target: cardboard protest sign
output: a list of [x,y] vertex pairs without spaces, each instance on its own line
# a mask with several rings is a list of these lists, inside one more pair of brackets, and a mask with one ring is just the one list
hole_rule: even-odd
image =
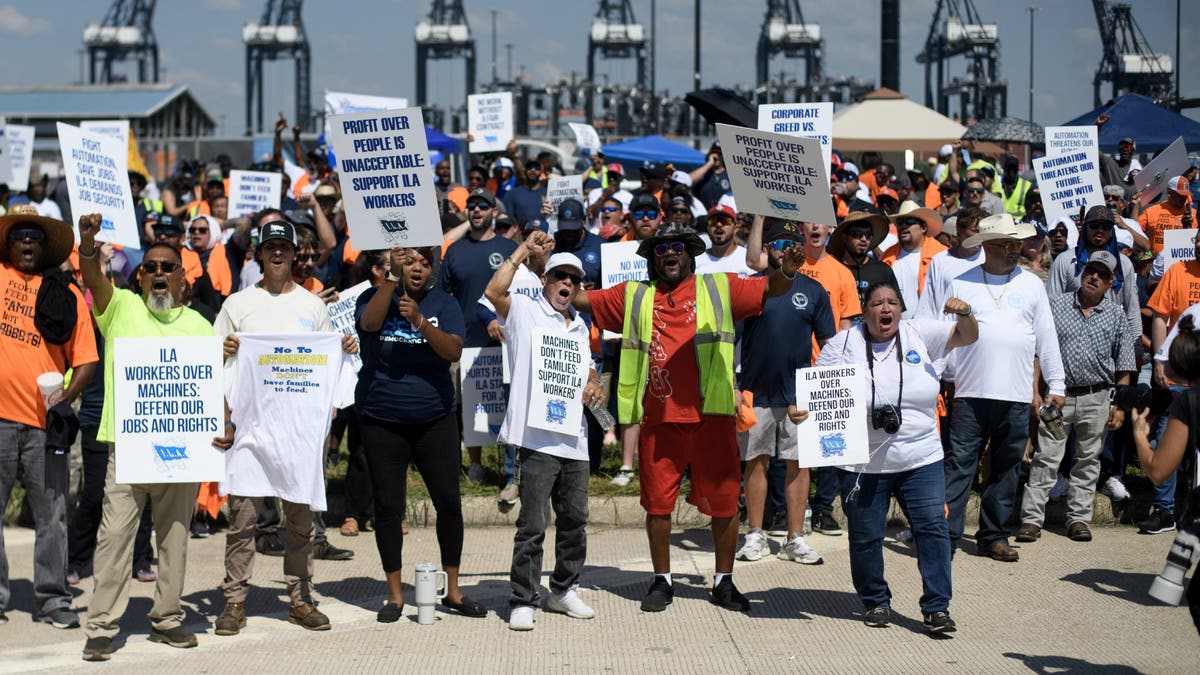
[[570,336],[563,332],[539,330],[534,330],[533,340],[534,350],[531,361],[531,381],[526,423],[531,427],[573,436],[579,436],[582,420],[582,397],[590,362],[590,350],[586,340]]
[[718,123],[717,132],[739,211],[790,220],[821,223],[833,225],[836,221],[828,186],[828,163],[823,156],[819,140],[760,131]]
[[601,147],[600,138],[597,131],[592,125],[572,122],[567,124],[574,133],[576,138],[576,149],[578,154],[585,154],[584,151],[588,154],[593,155],[600,151]]
[[96,213],[102,216],[101,230],[97,236],[99,240],[136,249],[141,248],[141,238],[134,212],[134,204],[127,173],[128,148],[116,137],[85,131],[73,126],[57,123],[60,147],[72,212],[76,217]]
[[863,365],[844,365],[796,370],[797,408],[810,411],[808,419],[797,427],[800,466],[812,467],[863,464],[869,461],[865,375],[862,371]]
[[10,185],[10,190],[13,181],[12,164],[7,137],[5,130],[6,124],[6,119],[0,116],[0,183],[4,183]]
[[638,281],[648,279],[648,261],[636,253],[640,243],[636,241],[603,243],[600,248],[602,276],[601,288],[609,288],[625,281]]
[[113,366],[116,470],[116,483],[193,483],[224,480],[225,475],[225,455],[211,445],[213,438],[224,433],[224,397],[222,379],[223,354],[219,337],[118,338],[114,340]]
[[129,120],[81,120],[79,124],[79,128],[91,132],[113,136],[121,140],[123,147],[127,147],[128,145],[130,130],[130,125]]
[[[357,330],[355,320],[357,301],[361,294],[370,287],[370,281],[365,281],[338,292],[338,301],[326,305],[334,329],[339,332],[357,337]],[[352,357],[355,373],[360,370],[362,362],[360,354],[355,353]]]
[[498,433],[506,412],[506,399],[503,381],[501,347],[463,348],[460,360],[459,373],[462,395],[461,405],[463,429],[463,441],[466,446],[473,447],[496,444]]
[[468,96],[467,104],[469,132],[473,139],[470,144],[470,153],[503,151],[514,135],[512,93],[507,91],[486,94],[473,94]]
[[547,183],[547,197],[553,212],[546,217],[551,235],[557,231],[557,215],[559,206],[568,199],[576,199],[583,203],[582,175],[572,175],[568,176],[551,176]]
[[1147,206],[1167,189],[1167,184],[1171,178],[1182,175],[1190,166],[1187,156],[1187,151],[1183,138],[1179,137],[1143,168],[1133,179],[1134,192],[1140,192],[1140,202],[1143,207]]
[[5,140],[8,144],[9,164],[11,168],[11,181],[8,185],[13,192],[22,192],[27,190],[31,171],[35,126],[6,124],[4,130]]
[[230,174],[228,209],[228,218],[239,218],[269,208],[279,209],[281,203],[282,191],[282,175],[276,172],[267,172],[232,170]]
[[[326,91],[324,95],[325,131],[325,136],[328,142],[331,131],[330,121],[333,116],[354,113],[381,110],[395,110],[409,108],[408,98],[381,96],[331,91]],[[304,158],[296,158],[297,163]]]
[[1195,243],[1198,231],[1195,227],[1191,229],[1179,229],[1167,230],[1163,232],[1163,248],[1159,255],[1163,258],[1163,267],[1164,271],[1177,262],[1189,261],[1196,258]]
[[361,250],[386,249],[396,246],[413,247],[441,245],[442,235],[422,115],[419,107],[399,110],[375,111],[335,116],[332,121],[331,141],[335,151],[348,227],[355,246]]
[[817,102],[813,103],[797,103],[765,104],[758,106],[758,130],[799,137],[810,138],[820,141],[825,167],[831,167],[833,126],[833,102]]
[[1081,208],[1104,204],[1099,172],[1093,151],[1079,151],[1068,154],[1032,159],[1038,185],[1040,188],[1047,222],[1052,223],[1060,217],[1074,217],[1079,215]]
[[1098,128],[1094,126],[1049,126],[1044,128],[1044,133],[1047,157],[1081,152],[1085,152],[1093,160],[1098,158]]

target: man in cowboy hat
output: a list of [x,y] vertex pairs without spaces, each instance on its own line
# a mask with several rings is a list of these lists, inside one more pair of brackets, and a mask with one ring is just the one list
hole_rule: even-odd
[[729,610],[748,611],[750,602],[733,586],[732,574],[738,531],[739,458],[735,434],[734,325],[744,318],[761,313],[765,299],[784,294],[791,288],[803,257],[801,246],[791,246],[784,254],[779,268],[766,277],[742,278],[730,273],[694,275],[695,258],[706,250],[703,241],[691,230],[669,222],[640,244],[637,253],[648,260],[649,282],[629,282],[575,296],[576,309],[591,314],[599,328],[623,333],[617,389],[618,420],[625,424],[641,422],[639,441],[640,490],[655,577],[641,605],[643,611],[663,611],[673,598],[670,564],[671,518],[685,470],[690,466],[690,502],[710,518],[717,564],[711,602]]
[[1023,240],[1037,232],[1030,223],[1015,223],[1011,216],[1003,212],[980,220],[978,233],[963,242],[968,247],[983,245],[984,262],[958,275],[949,283],[949,294],[970,304],[979,324],[979,340],[959,352],[955,367],[955,393],[950,425],[950,448],[945,461],[948,519],[952,544],[962,537],[968,497],[985,443],[990,446],[990,468],[983,484],[976,553],[999,561],[1016,562],[1019,554],[1009,545],[1007,525],[1019,486],[1019,476],[1029,432],[1030,408],[1038,409],[1044,401],[1036,394],[1034,360],[1036,356],[1049,391],[1045,401],[1062,408],[1065,400],[1064,370],[1046,291],[1040,279],[1017,266]]
[[905,308],[902,318],[911,318],[917,309],[919,297],[924,289],[926,273],[932,258],[947,249],[936,238],[942,231],[942,218],[933,210],[918,206],[915,202],[905,201],[897,214],[890,217],[900,241],[882,254],[882,261],[892,266],[901,294],[902,303]]
[[[80,291],[56,269],[70,256],[74,241],[71,227],[63,221],[39,215],[35,206],[18,205],[0,219],[0,280],[6,301],[0,329],[0,373],[5,383],[0,400],[0,514],[6,508],[10,492],[19,475],[31,507],[36,527],[34,554],[34,619],[61,628],[77,628],[80,620],[69,609],[72,598],[66,583],[68,457],[65,446],[48,447],[47,428],[48,408],[65,403],[66,412],[91,379],[99,357],[86,303]],[[38,385],[39,375],[62,372],[74,368],[70,386],[44,398]],[[0,624],[5,623],[10,594],[7,558],[0,530]]]
[[888,234],[888,220],[885,216],[865,211],[857,211],[849,214],[834,231],[827,245],[827,251],[851,271],[856,281],[860,302],[864,302],[864,295],[866,288],[875,283],[884,282],[897,283],[892,267],[871,257],[871,252],[876,249]]

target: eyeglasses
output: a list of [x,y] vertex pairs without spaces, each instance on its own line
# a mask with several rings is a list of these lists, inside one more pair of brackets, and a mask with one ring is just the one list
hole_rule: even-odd
[[604,213],[611,213],[619,211],[619,207],[613,206],[602,206],[600,210]]
[[187,231],[191,234],[205,234],[209,232],[209,229],[207,228],[190,227]]
[[160,271],[164,274],[171,274],[180,268],[180,264],[175,262],[167,261],[157,261],[149,260],[143,262],[141,266],[142,270],[151,274],[155,274]]
[[850,239],[856,239],[869,238],[873,235],[873,231],[869,229],[855,229],[851,230],[847,229],[842,233]]
[[491,207],[491,205],[485,202],[475,202],[467,204],[467,210],[489,210]]
[[920,219],[914,218],[903,218],[896,221],[897,228],[907,228],[916,225],[924,225],[924,221]]
[[983,188],[972,188],[968,187],[966,190],[967,193],[977,194],[984,193],[986,190]]
[[35,242],[39,242],[45,240],[45,235],[44,231],[38,228],[22,228],[10,230],[8,237],[9,240],[14,242],[27,240]]
[[654,253],[658,256],[666,255],[668,252],[677,254],[681,254],[685,251],[686,247],[684,243],[679,241],[659,244],[654,247]]
[[298,262],[305,262],[314,261],[318,258],[318,254],[297,254],[294,259]]
[[552,276],[556,281],[560,281],[568,279],[572,282],[573,285],[578,286],[582,284],[582,277],[578,275],[562,270],[557,270],[557,269],[552,272]]
[[781,252],[786,251],[798,243],[789,239],[776,239],[769,243],[770,248],[776,251]]
[[633,218],[636,220],[653,220],[659,217],[659,210],[655,209],[650,209],[648,210],[638,210],[633,212]]

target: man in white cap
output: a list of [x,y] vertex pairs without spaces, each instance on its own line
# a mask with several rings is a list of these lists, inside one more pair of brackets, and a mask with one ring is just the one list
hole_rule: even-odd
[[1034,362],[1036,356],[1049,389],[1046,401],[1063,408],[1065,395],[1064,372],[1046,291],[1038,277],[1017,267],[1023,240],[1036,234],[1033,225],[1015,222],[1009,214],[1002,213],[982,219],[979,233],[963,243],[967,246],[983,245],[985,262],[960,274],[950,284],[950,294],[970,304],[979,324],[979,340],[959,352],[955,375],[956,388],[950,427],[950,448],[945,461],[947,506],[951,540],[955,542],[963,536],[966,505],[984,445],[990,445],[990,467],[983,483],[976,554],[1014,563],[1019,555],[1009,544],[1006,524],[1014,506],[1029,429],[1030,411],[1041,407]]
[[942,231],[942,218],[933,210],[918,206],[915,202],[905,201],[896,215],[889,217],[895,227],[899,241],[882,254],[881,261],[892,266],[901,292],[904,310],[902,318],[912,318],[918,306],[919,297],[924,290],[927,273],[932,257],[947,250],[936,238]]
[[517,523],[511,572],[510,629],[531,631],[539,598],[544,536],[551,519],[547,501],[553,505],[556,531],[555,568],[551,578],[547,609],[579,619],[591,619],[595,613],[575,592],[586,555],[589,465],[586,422],[582,417],[579,425],[565,434],[533,426],[527,421],[538,411],[529,409],[534,387],[542,386],[533,380],[541,344],[536,339],[542,331],[572,339],[582,350],[565,358],[565,367],[577,369],[573,377],[585,383],[581,400],[567,400],[566,406],[600,405],[605,397],[588,353],[589,329],[571,303],[581,290],[584,274],[582,262],[573,253],[555,253],[546,264],[542,292],[534,298],[508,291],[517,268],[528,258],[548,255],[555,243],[547,234],[535,230],[497,271],[484,291],[504,329],[504,347],[512,368],[511,396],[498,438],[519,448],[518,480],[521,508]]

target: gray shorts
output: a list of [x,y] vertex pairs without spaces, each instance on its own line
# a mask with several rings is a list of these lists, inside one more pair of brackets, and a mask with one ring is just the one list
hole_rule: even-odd
[[770,407],[753,406],[757,421],[749,431],[737,434],[740,454],[744,462],[759,456],[765,456],[788,460],[798,460],[798,453],[796,425],[791,422],[787,414],[788,406]]

